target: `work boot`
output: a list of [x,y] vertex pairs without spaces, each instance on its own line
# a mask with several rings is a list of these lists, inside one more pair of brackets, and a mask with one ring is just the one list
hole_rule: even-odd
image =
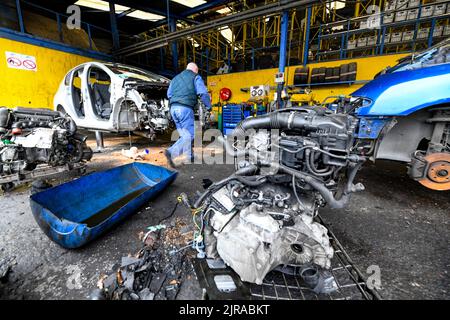
[[169,151],[165,149],[164,154],[170,167],[175,168],[176,168],[176,166],[171,157],[171,155]]

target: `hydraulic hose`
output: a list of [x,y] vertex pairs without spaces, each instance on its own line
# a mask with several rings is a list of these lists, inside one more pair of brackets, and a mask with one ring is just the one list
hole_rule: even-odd
[[362,162],[352,167],[348,175],[348,180],[343,192],[340,198],[336,199],[332,192],[326,187],[324,183],[318,180],[313,177],[293,169],[280,164],[278,166],[281,171],[288,174],[292,175],[308,184],[320,193],[324,199],[330,206],[333,209],[339,209],[344,207],[348,202],[350,197],[350,193],[364,190],[364,186],[360,183],[354,185],[353,182],[354,179],[358,170],[362,164]]

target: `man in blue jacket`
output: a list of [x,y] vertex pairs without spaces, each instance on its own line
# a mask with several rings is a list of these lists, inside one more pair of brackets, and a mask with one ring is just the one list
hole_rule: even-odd
[[180,155],[185,154],[188,161],[193,161],[192,143],[194,139],[195,130],[194,129],[194,108],[196,108],[198,96],[210,112],[211,108],[211,101],[206,86],[198,72],[198,66],[192,62],[187,65],[185,70],[173,78],[169,86],[167,93],[169,100],[171,116],[175,123],[180,136],[178,140],[169,148],[165,151],[165,155],[169,164],[173,167],[175,167],[173,160]]

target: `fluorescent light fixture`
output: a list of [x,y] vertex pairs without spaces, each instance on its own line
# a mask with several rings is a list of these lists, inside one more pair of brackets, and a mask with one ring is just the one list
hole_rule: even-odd
[[[90,8],[97,9],[103,11],[109,11],[109,3],[105,1],[99,0],[79,0],[74,4],[77,5],[82,6]],[[124,6],[115,4],[115,9],[116,13],[120,13],[129,9],[129,7]]]
[[225,27],[225,28],[220,29],[220,32],[223,37],[230,43],[232,42],[232,35],[233,37],[232,31],[229,27]]
[[[104,11],[109,11],[109,3],[105,1],[99,0],[79,0],[74,4],[77,5],[82,6],[99,10]],[[165,18],[163,16],[159,15],[138,10],[128,13],[127,16],[139,19],[153,21],[157,21]],[[115,10],[117,14],[119,14],[130,9],[130,7],[115,4]]]
[[231,9],[227,7],[220,9],[216,11],[217,13],[222,14],[227,14],[231,12]]
[[152,21],[156,21],[166,18],[163,16],[159,15],[142,11],[138,10],[137,10],[125,15],[127,16],[139,19]]
[[188,7],[193,8],[206,3],[206,1],[202,0],[172,0],[172,1]]
[[344,8],[346,5],[346,3],[345,2],[337,1],[332,1],[326,4],[327,8],[329,11],[334,9],[337,10]]

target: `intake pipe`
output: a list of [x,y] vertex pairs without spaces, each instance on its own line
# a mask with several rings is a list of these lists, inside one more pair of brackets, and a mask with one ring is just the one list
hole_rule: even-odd
[[299,112],[295,111],[292,111],[288,113],[280,112],[275,112],[256,117],[248,118],[240,122],[238,126],[233,131],[232,135],[239,137],[245,136],[245,131],[252,129],[304,129],[308,130],[327,129],[332,128],[339,131],[345,130],[346,124],[339,121],[335,118],[328,117],[324,115],[309,114],[304,112],[300,108]]

